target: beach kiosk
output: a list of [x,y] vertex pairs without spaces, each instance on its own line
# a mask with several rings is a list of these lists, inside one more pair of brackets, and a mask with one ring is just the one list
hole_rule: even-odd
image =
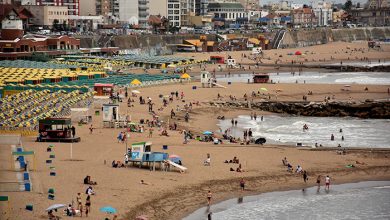
[[114,86],[114,84],[104,83],[106,84],[100,83],[95,83],[94,86],[94,91],[96,92],[96,96],[111,96],[113,92]]
[[103,113],[103,127],[107,127],[111,128],[115,126],[115,122],[119,120],[119,105],[117,104],[104,104],[102,105]]
[[139,142],[137,143],[133,143],[131,146],[131,161],[133,164],[138,163],[139,167],[141,168],[144,163],[151,169],[155,170],[156,161],[161,167],[164,160],[167,160],[169,155],[167,153],[157,152],[152,152],[151,149],[152,143],[150,142]]
[[225,62],[225,61],[223,56],[210,56],[210,62],[220,64],[224,64]]
[[45,118],[47,119],[39,120],[39,136],[41,136],[37,139],[43,142],[78,142],[81,140],[80,137],[74,137],[72,136],[71,127],[72,127],[71,120],[70,118]]
[[268,83],[269,81],[269,74],[257,74],[253,75],[253,83]]

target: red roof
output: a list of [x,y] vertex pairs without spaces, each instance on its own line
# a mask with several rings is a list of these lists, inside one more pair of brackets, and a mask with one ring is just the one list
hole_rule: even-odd
[[32,13],[28,10],[27,9],[22,7],[18,8],[10,4],[0,4],[0,21],[2,21],[11,11],[15,11],[13,12],[18,15],[19,18],[23,20],[23,19],[27,19],[33,17],[34,17]]

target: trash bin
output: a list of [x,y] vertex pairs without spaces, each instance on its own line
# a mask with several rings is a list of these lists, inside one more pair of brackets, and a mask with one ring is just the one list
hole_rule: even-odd
[[24,184],[25,186],[25,191],[31,191],[31,184],[28,182]]
[[24,172],[23,175],[23,179],[25,180],[29,180],[29,173],[28,172]]

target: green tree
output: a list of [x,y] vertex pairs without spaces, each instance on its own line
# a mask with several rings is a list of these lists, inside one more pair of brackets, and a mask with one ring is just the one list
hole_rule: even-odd
[[54,19],[53,21],[53,25],[52,26],[53,30],[58,30],[59,28],[59,20],[58,19]]
[[343,9],[347,11],[351,10],[352,6],[352,1],[351,0],[347,0],[344,5]]
[[63,31],[67,31],[68,29],[67,23],[66,20],[64,20],[62,25],[62,29]]

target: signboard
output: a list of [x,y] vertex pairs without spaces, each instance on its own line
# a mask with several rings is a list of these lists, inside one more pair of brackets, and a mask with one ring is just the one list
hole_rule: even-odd
[[133,160],[142,160],[143,155],[144,151],[144,147],[145,143],[143,142],[139,143],[132,144],[132,148],[130,149],[132,149],[131,158]]

